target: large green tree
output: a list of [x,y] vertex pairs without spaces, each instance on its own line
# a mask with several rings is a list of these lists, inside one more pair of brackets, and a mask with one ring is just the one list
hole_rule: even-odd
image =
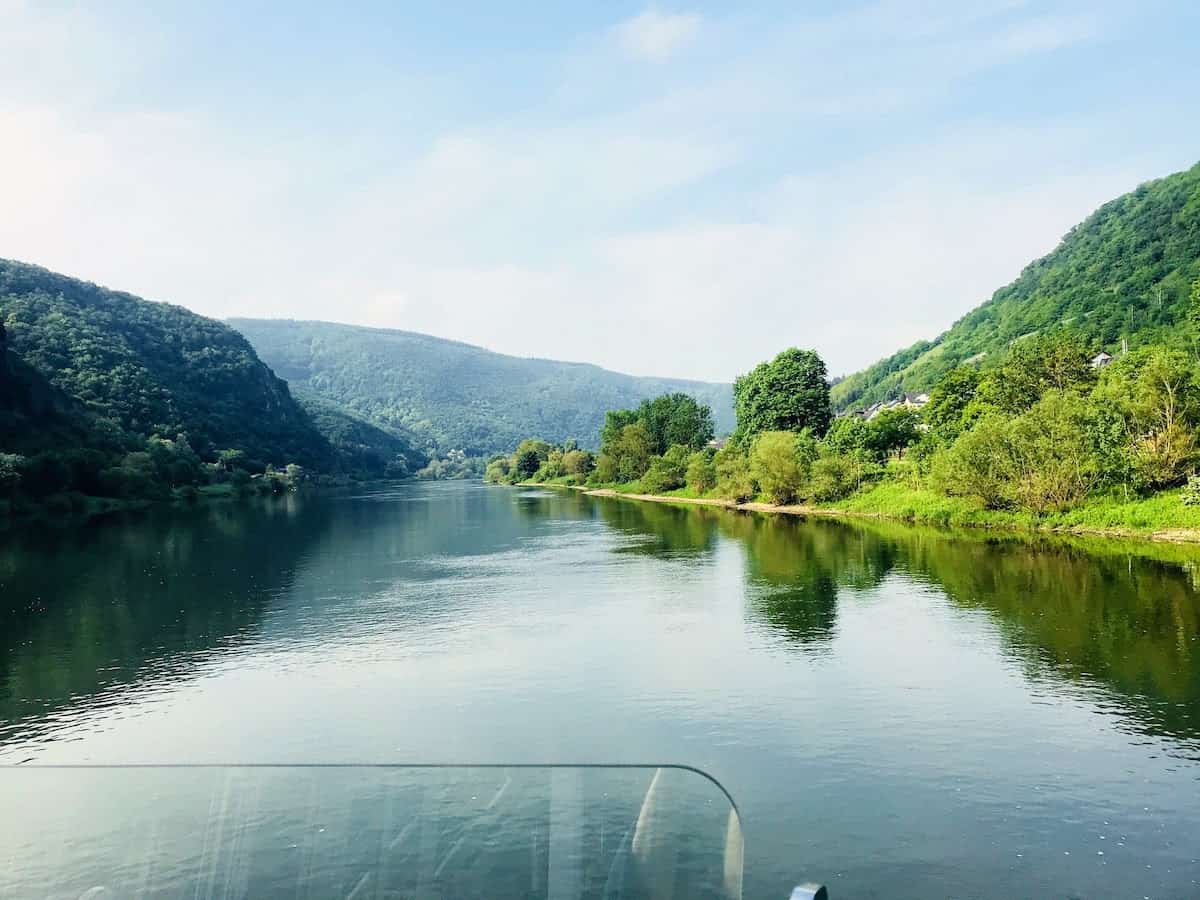
[[636,412],[636,419],[643,421],[651,434],[655,454],[662,455],[672,446],[681,445],[694,450],[704,447],[714,436],[713,416],[710,407],[699,402],[689,394],[677,392],[662,395],[642,402]]
[[757,434],[767,431],[800,431],[806,428],[819,437],[825,435],[832,417],[826,365],[815,351],[791,348],[735,380],[734,391],[738,443],[748,443]]

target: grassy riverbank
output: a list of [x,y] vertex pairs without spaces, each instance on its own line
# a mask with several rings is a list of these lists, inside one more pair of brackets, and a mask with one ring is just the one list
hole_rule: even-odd
[[645,493],[638,482],[592,486],[574,484],[569,477],[525,486],[569,487],[596,496],[618,496],[640,501],[712,506],[765,513],[887,519],[902,522],[943,527],[963,527],[1025,532],[1054,532],[1200,544],[1200,507],[1183,505],[1182,491],[1166,491],[1145,499],[1098,498],[1067,512],[1041,516],[1019,511],[987,510],[967,499],[950,497],[925,489],[916,489],[897,482],[885,482],[833,504],[802,504],[780,505],[757,501],[741,503],[708,495],[700,495],[688,488],[657,494]]

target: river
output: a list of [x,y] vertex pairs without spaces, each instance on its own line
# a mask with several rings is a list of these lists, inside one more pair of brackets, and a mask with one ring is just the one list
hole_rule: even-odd
[[147,512],[67,530],[7,533],[0,545],[0,764],[224,763],[677,763],[700,768],[721,782],[739,806],[745,840],[745,897],[783,898],[798,880],[824,880],[834,897],[1200,897],[1200,549],[949,533],[876,522],[811,521],[538,490],[442,482]]

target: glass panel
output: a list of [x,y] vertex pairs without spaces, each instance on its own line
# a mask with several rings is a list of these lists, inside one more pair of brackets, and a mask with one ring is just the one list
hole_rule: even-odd
[[742,876],[742,835],[736,811],[722,787],[698,771],[678,768],[606,767],[335,767],[0,768],[0,791],[7,814],[0,821],[0,897],[82,898],[409,898],[740,898]]

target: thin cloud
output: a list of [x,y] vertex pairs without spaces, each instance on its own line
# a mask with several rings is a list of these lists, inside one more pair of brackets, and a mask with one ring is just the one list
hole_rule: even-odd
[[[332,319],[423,331],[518,354],[579,359],[637,373],[728,379],[791,343],[818,348],[836,373],[856,369],[919,337],[932,337],[1010,278],[1096,205],[1148,178],[1191,164],[1200,126],[1184,118],[1166,135],[1156,126],[1196,92],[1183,50],[1152,46],[1155,66],[1125,68],[1146,81],[1114,80],[1105,60],[1142,51],[1137,21],[1111,3],[1020,4],[1007,0],[907,3],[890,0],[844,12],[756,20],[750,13],[718,18],[650,10],[618,26],[600,24],[582,38],[565,36],[537,65],[505,57],[503,90],[488,81],[498,55],[481,46],[477,72],[429,63],[429,71],[461,88],[412,99],[392,82],[356,78],[364,110],[386,92],[377,114],[316,128],[340,111],[314,102],[300,121],[244,80],[251,107],[275,118],[260,127],[224,115],[232,99],[196,74],[186,101],[162,90],[140,69],[112,70],[106,58],[143,58],[123,21],[106,17],[103,37],[28,6],[9,15],[0,57],[0,256],[20,258],[210,314]],[[1033,67],[1079,97],[1077,120],[1009,88],[1002,67]],[[157,53],[215,68],[228,61],[217,48],[190,46],[184,29],[165,33]],[[59,58],[69,37],[75,64],[49,73],[36,62]],[[296,90],[329,73],[293,72]],[[1073,57],[1056,68],[1056,54],[1067,47]]]
[[701,27],[701,19],[697,14],[665,13],[649,9],[617,26],[616,31],[621,47],[630,56],[657,63],[663,62],[678,52],[694,40]]

